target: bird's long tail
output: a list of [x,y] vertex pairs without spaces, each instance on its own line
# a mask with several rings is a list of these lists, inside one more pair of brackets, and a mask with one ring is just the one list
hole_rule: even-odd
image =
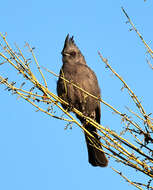
[[[108,160],[105,155],[104,152],[101,151],[102,147],[101,147],[99,139],[97,134],[96,133],[96,128],[89,124],[84,127],[95,137],[95,139],[90,136],[86,133],[85,136],[88,152],[88,159],[90,164],[94,166],[106,167],[108,164]],[[95,145],[99,148],[99,149],[98,149],[94,147]]]

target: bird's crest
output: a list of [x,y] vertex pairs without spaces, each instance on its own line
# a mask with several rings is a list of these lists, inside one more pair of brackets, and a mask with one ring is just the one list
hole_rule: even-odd
[[66,51],[70,49],[75,49],[76,51],[76,48],[79,52],[79,49],[76,45],[74,41],[74,36],[70,37],[69,38],[69,33],[66,37],[63,50],[62,49],[62,54],[65,50]]

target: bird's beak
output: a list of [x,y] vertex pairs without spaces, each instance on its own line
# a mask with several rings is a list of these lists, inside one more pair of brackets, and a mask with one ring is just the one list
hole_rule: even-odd
[[70,54],[66,52],[63,51],[61,52],[62,56],[70,56]]

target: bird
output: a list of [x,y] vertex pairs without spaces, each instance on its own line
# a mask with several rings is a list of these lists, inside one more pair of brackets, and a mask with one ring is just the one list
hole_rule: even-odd
[[[82,89],[95,96],[100,99],[101,94],[97,78],[94,72],[86,63],[85,59],[83,55],[80,50],[75,43],[73,35],[71,38],[68,33],[65,40],[63,49],[61,53],[62,55],[62,59],[63,65],[62,65],[57,83],[57,92],[58,96],[68,103],[69,107],[63,102],[62,107],[70,112],[75,108],[81,112],[87,117],[91,118],[95,121],[100,124],[101,115],[101,111],[100,102],[93,97],[92,97],[81,90]],[[80,121],[87,131],[92,134],[94,138],[89,135],[89,134],[85,132],[85,138],[87,146],[88,154],[88,160],[91,165],[94,166],[106,167],[108,164],[108,160],[105,154],[102,150],[102,146],[101,145],[100,140],[97,134],[97,129],[93,125],[86,121],[86,119],[76,114],[76,116]],[[68,80],[69,82],[68,84],[64,79]],[[77,88],[75,85],[81,88],[81,89]],[[98,149],[94,146],[97,145]]]

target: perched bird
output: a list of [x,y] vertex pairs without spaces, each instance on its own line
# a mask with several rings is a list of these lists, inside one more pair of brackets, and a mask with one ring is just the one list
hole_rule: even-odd
[[[66,79],[72,83],[68,83],[59,77],[57,84],[57,90],[58,96],[70,104],[69,108],[63,104],[63,108],[71,112],[73,107],[77,109],[84,114],[84,115],[93,119],[100,124],[101,110],[100,106],[100,102],[95,99],[89,95],[88,95],[73,85],[75,84],[86,91],[95,96],[99,98],[101,97],[100,90],[97,79],[95,74],[87,65],[84,57],[79,49],[76,45],[74,41],[73,36],[71,38],[67,34],[62,52],[61,51],[63,64],[60,71],[60,76]],[[86,122],[84,118],[81,117],[76,114],[77,118],[80,120],[83,125],[95,138],[95,139],[90,136],[85,132],[85,136],[88,152],[88,157],[89,163],[93,165],[93,166],[97,166],[104,167],[108,165],[108,161],[104,153],[98,149],[103,149],[102,148],[98,136],[96,133],[96,128],[90,124]],[[93,141],[98,148],[97,150],[94,146]]]

